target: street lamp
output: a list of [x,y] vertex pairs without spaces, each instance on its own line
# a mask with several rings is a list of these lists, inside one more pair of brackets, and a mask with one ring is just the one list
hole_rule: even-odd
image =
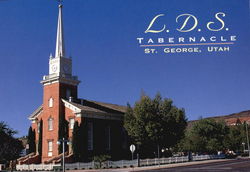
[[243,152],[245,152],[245,143],[243,141],[242,146],[243,144]]
[[247,141],[248,149],[249,159],[250,157],[250,147],[249,142],[248,129],[248,122],[246,122],[246,133]]
[[69,145],[71,143],[69,141],[64,138],[60,139],[57,141],[57,143],[59,146],[62,142],[63,150],[63,163],[62,161],[63,165],[62,163],[63,168],[63,172],[65,172],[65,143]]
[[166,150],[163,149],[161,151],[164,159],[164,151]]
[[[28,171],[30,171],[30,165],[29,161],[30,157],[29,155],[30,151],[29,144],[26,144],[26,153],[28,153]],[[28,151],[27,152],[27,150],[28,150]]]

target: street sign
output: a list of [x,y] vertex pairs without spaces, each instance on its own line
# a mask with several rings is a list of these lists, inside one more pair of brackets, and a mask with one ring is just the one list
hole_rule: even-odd
[[135,150],[135,145],[131,144],[133,145],[130,145],[130,151],[133,153]]
[[133,159],[133,154],[135,150],[135,145],[131,144],[133,145],[130,145],[130,150],[132,154],[132,161]]

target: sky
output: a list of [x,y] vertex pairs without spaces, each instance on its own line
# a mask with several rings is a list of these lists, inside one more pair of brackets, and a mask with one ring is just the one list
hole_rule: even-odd
[[[63,14],[66,55],[73,58],[73,72],[81,81],[78,89],[80,98],[125,105],[129,102],[132,105],[139,99],[142,91],[153,98],[158,91],[164,97],[171,98],[176,106],[185,109],[186,115],[189,120],[195,120],[201,116],[206,117],[230,114],[250,109],[250,21],[249,0],[189,0],[108,0],[104,1],[94,0],[64,0]],[[26,136],[30,125],[28,117],[34,110],[42,104],[42,86],[40,82],[43,76],[48,74],[48,60],[51,52],[54,56],[58,10],[58,2],[54,0],[1,0],[0,5],[0,97],[0,121],[4,121],[12,128],[19,131],[18,136]],[[171,37],[177,42],[179,37],[207,37],[215,36],[229,39],[233,35],[238,39],[229,45],[215,45],[225,47],[230,47],[230,51],[218,52],[206,52],[208,45],[185,46],[175,46],[141,47],[137,38],[154,39]],[[198,24],[196,28],[188,32],[178,32],[185,20],[185,15],[178,18],[178,23],[176,18],[183,14],[191,14],[196,17]],[[199,47],[202,51],[198,53],[164,53],[164,48],[181,48]],[[164,31],[159,33],[145,33],[150,21],[158,14],[162,14],[153,25],[152,29],[159,30],[165,25],[169,32]],[[226,16],[219,15],[225,26],[219,31],[208,31],[207,24],[212,21],[211,28],[219,28],[223,25],[214,15],[221,12]],[[193,27],[195,19],[191,18],[183,30]],[[145,48],[155,48],[157,53],[145,54]],[[157,43],[146,43],[150,45]]]

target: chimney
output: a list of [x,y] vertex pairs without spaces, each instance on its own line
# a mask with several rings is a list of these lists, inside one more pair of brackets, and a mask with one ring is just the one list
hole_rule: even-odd
[[70,96],[69,98],[69,102],[73,102],[74,100],[74,98]]

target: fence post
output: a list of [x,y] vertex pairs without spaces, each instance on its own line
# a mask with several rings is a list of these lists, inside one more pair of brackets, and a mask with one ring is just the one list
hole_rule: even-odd
[[188,155],[188,161],[192,161],[193,159],[192,154],[189,150]]
[[138,152],[137,155],[137,166],[140,167],[140,158]]

